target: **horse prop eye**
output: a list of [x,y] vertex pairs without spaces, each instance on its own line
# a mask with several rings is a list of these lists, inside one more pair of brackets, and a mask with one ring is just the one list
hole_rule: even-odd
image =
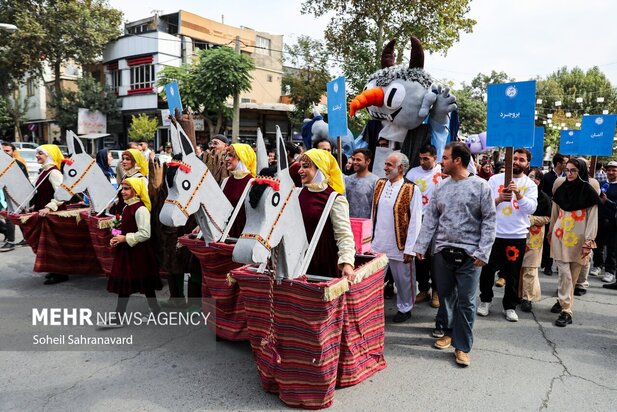
[[189,190],[191,186],[191,185],[190,181],[186,180],[185,179],[182,183],[182,188],[185,190]]
[[77,171],[75,169],[71,169],[68,171],[68,175],[71,177],[75,177],[77,175]]
[[274,207],[278,206],[278,205],[280,201],[280,194],[277,192],[276,191],[272,197],[272,198],[271,202]]

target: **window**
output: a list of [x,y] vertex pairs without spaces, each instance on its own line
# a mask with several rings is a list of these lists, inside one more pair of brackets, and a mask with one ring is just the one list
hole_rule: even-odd
[[273,76],[271,75],[267,75],[267,80],[268,82],[272,82],[273,80]]
[[111,80],[110,87],[110,88],[112,92],[117,93],[119,88],[122,84],[121,83],[121,71],[117,69],[110,71]]
[[154,65],[150,64],[141,65],[133,66],[130,69],[130,87],[132,90],[137,89],[153,88],[155,80]]
[[255,53],[260,54],[267,55],[271,55],[271,40],[260,36],[256,36],[256,42]]
[[241,98],[241,101],[239,102],[244,103],[250,103],[251,101],[251,99],[249,98]]
[[34,79],[28,79],[26,84],[27,90],[27,96],[30,97],[34,96],[35,92],[35,84]]

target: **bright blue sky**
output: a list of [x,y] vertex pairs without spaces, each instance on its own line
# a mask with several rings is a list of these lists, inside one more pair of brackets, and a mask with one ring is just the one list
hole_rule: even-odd
[[[493,69],[506,72],[517,80],[527,80],[537,75],[545,76],[562,66],[588,68],[597,64],[613,83],[617,87],[617,2],[606,0],[473,0],[469,16],[478,21],[472,34],[463,34],[459,42],[450,49],[446,57],[438,55],[426,55],[425,67],[435,78],[469,82],[478,72],[489,73]],[[305,34],[315,38],[322,38],[328,18],[317,19],[300,14],[301,0],[230,0],[223,2],[188,0],[169,1],[149,0],[144,7],[144,2],[128,2],[124,0],[109,0],[112,5],[124,11],[126,20],[135,20],[149,16],[154,9],[169,13],[182,9],[219,21],[224,14],[226,24],[250,27],[254,29],[284,35],[285,43],[293,43],[298,35]]]

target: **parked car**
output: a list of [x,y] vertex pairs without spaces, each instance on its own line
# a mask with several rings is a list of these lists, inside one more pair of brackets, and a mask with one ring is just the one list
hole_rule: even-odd
[[36,149],[39,145],[35,143],[31,142],[12,142],[11,144],[15,146],[18,150],[25,149]]
[[34,185],[38,177],[41,166],[37,161],[35,154],[35,150],[30,148],[25,148],[23,149],[18,149],[20,154],[25,160],[29,176],[29,179]]

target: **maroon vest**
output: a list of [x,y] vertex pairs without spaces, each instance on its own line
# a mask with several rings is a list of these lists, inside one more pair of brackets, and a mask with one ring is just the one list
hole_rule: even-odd
[[[246,186],[252,177],[250,174],[249,174],[241,179],[237,179],[231,175],[227,180],[223,192],[234,208],[235,208],[239,201]],[[239,238],[246,223],[246,214],[243,204],[229,232],[229,237]]]
[[49,179],[49,175],[52,170],[59,170],[55,165],[48,169],[41,172],[35,184],[38,185],[41,183],[38,187],[36,193],[31,201],[31,205],[33,205],[37,211],[43,209],[54,197],[54,190],[52,185]]
[[[314,275],[334,277],[338,277],[338,256],[333,227],[329,217],[324,227],[308,268],[307,273]],[[321,192],[311,192],[305,186],[302,190],[299,196],[299,201],[302,213],[307,239],[310,242],[323,212],[326,204],[330,195],[334,190],[330,187]]]

